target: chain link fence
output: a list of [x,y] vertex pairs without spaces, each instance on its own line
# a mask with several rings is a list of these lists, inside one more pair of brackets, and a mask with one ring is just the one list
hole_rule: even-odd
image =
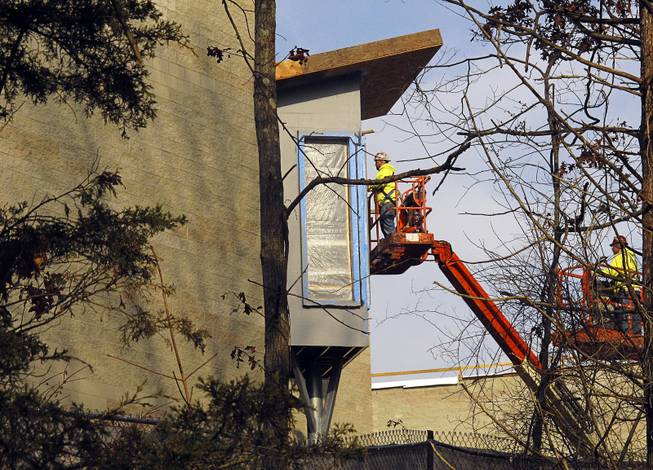
[[[489,469],[493,470],[568,469],[580,470],[601,468],[601,465],[595,462],[556,458],[550,455],[540,456],[525,453],[522,447],[514,440],[497,436],[477,433],[445,432],[403,429],[391,430],[353,437],[352,441],[365,448],[362,458],[339,462],[318,459],[312,465],[305,467],[321,470],[331,469],[352,470],[416,470]],[[619,468],[636,470],[647,468],[643,462],[627,462],[620,463]]]
[[439,442],[459,447],[479,449],[484,449],[507,453],[520,453],[524,450],[515,440],[494,435],[476,433],[454,432],[443,432],[433,431],[433,439]]
[[394,445],[400,445],[422,443],[428,439],[429,435],[429,431],[423,430],[418,430],[398,428],[362,435],[352,436],[348,442],[354,442],[363,447],[370,447]]
[[522,455],[518,451],[518,445],[510,439],[485,434],[402,429],[394,429],[353,437],[351,441],[365,448],[364,457],[341,462],[321,462],[313,468],[320,469],[335,468],[345,470],[368,470],[413,469],[417,470],[454,469],[551,469],[558,468],[555,463],[545,458]]
[[[548,470],[559,469],[588,470],[602,467],[597,462],[581,461],[567,458],[563,460],[547,453],[543,457],[525,453],[523,448],[515,441],[511,439],[489,434],[405,429],[390,429],[383,431],[362,435],[352,436],[346,443],[364,449],[360,457],[346,460],[337,460],[332,457],[312,457],[301,465],[305,469],[326,470],[459,470],[469,469],[478,470]],[[88,416],[103,421],[117,432],[122,428],[136,425],[142,428],[153,428],[160,422],[155,419],[126,416],[92,416]],[[636,470],[648,468],[643,461],[626,461],[618,465],[620,470]]]

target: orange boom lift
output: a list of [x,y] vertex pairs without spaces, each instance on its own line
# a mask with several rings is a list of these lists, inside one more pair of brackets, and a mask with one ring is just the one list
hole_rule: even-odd
[[[641,323],[635,329],[635,318],[639,315],[635,304],[643,302],[642,291],[636,286],[629,286],[633,290],[625,303],[620,303],[606,296],[602,296],[594,288],[595,270],[585,266],[577,265],[557,271],[558,281],[556,295],[556,303],[559,309],[567,314],[565,318],[558,319],[560,323],[566,324],[567,328],[555,332],[551,337],[555,346],[566,345],[581,353],[584,357],[607,360],[635,360],[642,353],[644,341]],[[617,330],[613,317],[619,312],[625,317],[626,328],[624,332]]]
[[[370,208],[375,208],[371,214],[370,239],[373,247],[370,254],[370,273],[376,275],[401,274],[411,267],[433,259],[445,276],[513,364],[516,372],[534,394],[538,393],[542,377],[542,366],[536,354],[475,278],[447,241],[438,240],[428,231],[426,221],[432,209],[426,205],[426,184],[431,177],[426,176],[399,181],[396,197],[396,232],[386,238],[381,238],[378,222],[379,206],[370,199]],[[575,446],[579,454],[587,457],[599,455],[602,441],[591,425],[592,421],[562,381],[554,380],[546,389],[545,396],[556,423]],[[585,322],[582,330],[558,331],[554,337],[558,345],[563,341],[568,345],[582,345],[590,353],[595,354],[606,348],[606,342],[619,338],[621,342],[634,348],[639,346],[629,336],[613,330],[609,335],[605,329]],[[561,309],[569,306],[569,299],[564,297],[560,288],[559,299]],[[566,271],[559,274],[561,280],[570,274]]]

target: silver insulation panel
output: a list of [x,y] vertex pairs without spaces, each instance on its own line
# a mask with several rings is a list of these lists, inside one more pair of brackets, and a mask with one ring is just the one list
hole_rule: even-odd
[[[335,184],[317,186],[307,195],[305,228],[306,232],[306,247],[305,254],[307,261],[305,290],[304,297],[319,302],[350,302],[354,300],[353,276],[352,271],[350,212],[350,193],[347,186]],[[304,181],[309,182],[317,176],[348,176],[348,147],[347,143],[311,141],[304,148],[306,156]],[[311,305],[310,301],[304,304]]]

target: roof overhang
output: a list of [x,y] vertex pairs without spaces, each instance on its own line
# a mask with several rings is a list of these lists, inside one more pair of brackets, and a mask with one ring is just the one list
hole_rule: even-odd
[[349,75],[359,75],[361,79],[361,120],[386,115],[418,74],[425,67],[442,45],[442,39],[438,29],[420,32],[312,55],[303,64],[287,59],[278,64],[276,70],[277,89],[280,91],[330,80]]

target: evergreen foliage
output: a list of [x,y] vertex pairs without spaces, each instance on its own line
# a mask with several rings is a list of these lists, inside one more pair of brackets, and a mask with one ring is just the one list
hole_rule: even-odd
[[[4,339],[0,343],[0,384],[5,386],[17,383],[30,373],[32,362],[53,359],[68,359],[64,351],[51,351],[39,337],[39,333],[61,317],[77,314],[100,307],[118,312],[125,317],[124,334],[130,337],[143,337],[154,333],[153,320],[147,312],[130,313],[122,301],[122,296],[132,295],[150,286],[155,261],[149,250],[149,240],[156,234],[184,223],[184,217],[176,217],[157,207],[133,207],[117,210],[110,207],[108,197],[113,195],[122,181],[117,173],[105,172],[89,177],[75,188],[60,195],[48,196],[32,208],[25,202],[0,208],[0,335]],[[115,297],[114,303],[103,301],[110,293]]]
[[[355,445],[345,445],[344,438],[353,431],[349,427],[339,428],[318,446],[306,447],[299,442],[279,439],[264,424],[288,410],[298,410],[302,404],[287,389],[269,390],[245,377],[227,384],[212,378],[200,383],[204,398],[169,411],[157,426],[114,426],[110,418],[121,411],[120,406],[98,419],[80,405],[63,406],[43,383],[41,371],[54,361],[72,361],[65,350],[52,350],[39,334],[64,316],[87,315],[92,322],[97,307],[105,314],[116,314],[125,320],[121,328],[125,343],[145,339],[171,326],[201,351],[206,335],[187,321],[165,321],[142,308],[128,308],[122,299],[151,289],[157,261],[148,248],[152,236],[185,223],[184,217],[175,217],[158,207],[114,209],[110,203],[121,183],[118,173],[104,172],[91,176],[70,191],[46,198],[34,206],[22,203],[0,209],[0,337],[0,468],[227,468],[259,468],[266,455],[285,460],[299,468],[314,455],[329,455],[339,458],[359,453]],[[126,399],[127,404],[139,398]]]
[[[118,334],[125,345],[150,338],[163,329],[176,332],[203,353],[207,331],[197,330],[189,320],[150,312],[143,305],[131,305],[126,299],[147,298],[152,287],[169,296],[170,289],[152,277],[159,263],[149,244],[153,236],[186,223],[184,217],[172,215],[158,206],[121,208],[112,201],[122,184],[118,172],[93,173],[75,188],[31,205],[25,202],[0,205],[0,468],[45,468],[178,469],[261,468],[266,460],[285,462],[295,468],[305,468],[313,457],[340,459],[360,453],[356,443],[343,439],[354,431],[350,426],[338,427],[318,445],[306,447],[303,442],[287,437],[292,425],[292,412],[303,405],[286,387],[269,388],[246,377],[227,383],[211,378],[201,381],[202,401],[184,400],[181,406],[167,411],[159,424],[148,426],[115,426],[115,417],[123,408],[119,407],[97,416],[80,405],[63,405],[45,381],[51,364],[74,360],[66,350],[51,349],[41,334],[65,317],[86,315],[91,322],[98,312],[123,319]],[[143,128],[155,115],[155,102],[144,61],[154,56],[156,45],[170,41],[188,45],[178,24],[163,19],[153,0],[3,0],[0,4],[0,121],[10,122],[23,96],[38,105],[51,100],[81,104],[88,115],[99,111],[106,122],[117,125],[125,137],[128,130]],[[141,400],[138,395],[126,396],[124,405]]]
[[42,104],[52,97],[59,101],[81,103],[89,116],[98,109],[105,121],[118,125],[124,135],[128,129],[142,129],[155,115],[155,99],[147,80],[149,75],[143,61],[154,56],[156,45],[171,41],[185,45],[187,40],[178,24],[164,19],[152,0],[4,0],[0,6],[0,120],[9,120],[19,105],[20,98],[24,96],[34,103]]
[[[107,430],[85,417],[78,405],[67,410],[40,389],[35,379],[36,369],[53,361],[66,361],[71,359],[65,350],[51,350],[39,334],[64,316],[89,314],[109,296],[113,296],[115,305],[106,304],[102,307],[125,315],[125,328],[131,335],[153,319],[146,313],[134,318],[122,304],[121,294],[137,292],[149,286],[155,261],[149,253],[149,239],[156,234],[184,223],[184,217],[175,217],[158,207],[149,208],[135,207],[117,210],[108,204],[122,182],[118,173],[104,172],[90,176],[74,188],[60,195],[47,197],[32,207],[24,202],[0,208],[0,360],[0,468],[17,468],[67,467],[74,464],[89,466],[101,454]],[[154,334],[155,329],[149,328],[148,334]]]

